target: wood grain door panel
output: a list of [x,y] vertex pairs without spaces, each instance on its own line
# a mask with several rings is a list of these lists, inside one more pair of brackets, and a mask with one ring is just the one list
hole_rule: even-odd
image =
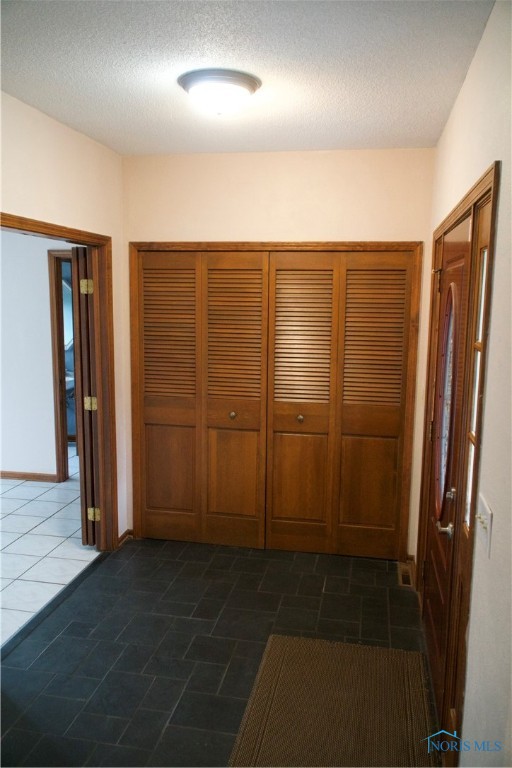
[[319,523],[325,525],[327,521],[326,501],[328,494],[327,483],[328,479],[327,462],[328,440],[326,435],[276,433],[273,454],[274,463],[273,472],[275,479],[273,486],[273,520],[297,523],[296,532],[300,536],[302,524]]
[[414,384],[414,358],[410,358],[417,317],[411,311],[412,288],[416,261],[411,253],[395,252],[366,252],[345,254],[341,277],[340,350],[339,452],[339,497],[334,551],[344,554],[397,559],[405,556],[400,550],[403,505],[409,502],[403,495],[405,414]]
[[208,512],[215,515],[222,515],[250,517],[257,521],[259,496],[258,488],[260,440],[259,442],[259,432],[222,429],[208,429],[208,452],[209,456],[208,473]]
[[195,427],[175,426],[148,424],[146,428],[146,460],[148,479],[146,491],[146,504],[148,509],[192,513],[194,509],[195,446],[196,440]]
[[139,256],[139,302],[141,321],[139,352],[141,363],[143,431],[144,447],[141,457],[141,486],[140,495],[142,535],[155,538],[201,540],[200,479],[201,475],[200,426],[200,350],[198,342],[200,330],[200,261],[196,253],[141,252]]
[[268,461],[267,492],[267,547],[322,552],[331,551],[334,442],[339,280],[339,255],[330,253],[285,253],[271,253],[270,268],[270,312]]
[[393,437],[383,437],[349,436],[342,439],[341,469],[342,487],[339,521],[344,528],[344,546],[352,548],[356,551],[372,551],[374,557],[387,557],[390,534],[395,534],[399,529],[399,497],[397,491],[397,475],[399,452],[398,440]]
[[203,539],[210,542],[255,547],[264,547],[265,493],[265,451],[267,367],[268,253],[238,253],[222,252],[202,255],[203,303],[203,376],[205,380],[202,439],[206,475],[203,479]]

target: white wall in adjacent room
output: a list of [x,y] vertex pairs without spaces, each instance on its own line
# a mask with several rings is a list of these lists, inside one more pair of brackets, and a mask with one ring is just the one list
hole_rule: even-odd
[[4,471],[31,473],[56,474],[55,420],[54,409],[49,277],[47,251],[64,247],[61,242],[2,231],[0,260],[1,344],[0,412],[1,422],[0,469]]

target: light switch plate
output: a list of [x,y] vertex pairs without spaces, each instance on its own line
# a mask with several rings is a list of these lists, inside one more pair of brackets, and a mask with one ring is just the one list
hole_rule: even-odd
[[481,540],[485,547],[488,557],[490,557],[492,528],[493,518],[493,513],[486,500],[482,494],[479,494],[478,501],[478,507],[476,515],[477,534]]

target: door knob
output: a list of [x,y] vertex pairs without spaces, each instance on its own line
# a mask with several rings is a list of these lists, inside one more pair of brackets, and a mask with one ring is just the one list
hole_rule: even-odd
[[303,423],[304,421],[304,416],[302,414],[298,414],[297,416],[297,420],[299,423]]
[[454,527],[452,522],[451,522],[445,527],[441,526],[440,522],[438,520],[436,523],[436,528],[438,532],[439,533],[447,535],[450,540],[452,539],[454,531]]
[[229,418],[232,420],[234,420],[236,418],[237,414],[235,411],[231,411],[229,414]]
[[446,492],[445,496],[446,500],[453,501],[455,501],[456,497],[456,490],[455,488],[451,488],[450,490]]

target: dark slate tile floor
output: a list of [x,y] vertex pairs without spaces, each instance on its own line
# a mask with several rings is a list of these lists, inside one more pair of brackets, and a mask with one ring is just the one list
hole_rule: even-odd
[[169,541],[131,541],[89,569],[85,579],[67,588],[65,598],[15,647],[9,642],[2,670],[2,766],[226,766],[268,637],[273,632],[423,651],[424,645],[416,593],[410,588],[398,586],[398,571],[396,562],[335,556],[248,549]]

